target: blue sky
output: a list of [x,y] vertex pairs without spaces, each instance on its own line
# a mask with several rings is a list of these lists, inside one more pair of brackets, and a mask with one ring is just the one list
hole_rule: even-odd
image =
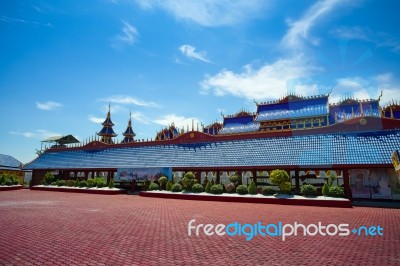
[[173,122],[180,127],[190,124],[193,119],[206,125],[221,119],[220,113],[233,114],[241,110],[255,111],[256,107],[253,100],[260,101],[276,99],[291,91],[305,96],[326,93],[333,89],[331,101],[338,101],[350,95],[360,99],[377,98],[383,89],[382,105],[400,98],[400,82],[398,77],[400,69],[399,1],[339,1],[306,1],[222,0],[188,1],[158,0],[16,1],[0,2],[0,54],[1,128],[0,153],[11,155],[25,163],[35,158],[35,149],[40,149],[40,141],[50,136],[73,134],[83,141],[100,131],[110,102],[114,127],[120,141],[127,124],[131,109],[134,129],[139,139],[154,138],[158,130]]

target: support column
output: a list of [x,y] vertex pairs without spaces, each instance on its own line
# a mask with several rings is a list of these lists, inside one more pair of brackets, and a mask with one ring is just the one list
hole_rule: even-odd
[[349,170],[347,169],[343,169],[343,173],[344,189],[345,197],[351,200],[352,200],[352,197],[349,179]]
[[215,183],[218,184],[220,183],[220,172],[221,171],[217,170],[216,179]]
[[295,174],[295,185],[296,189],[299,189],[300,187],[299,180],[300,182],[299,177],[299,172],[298,170],[294,170]]

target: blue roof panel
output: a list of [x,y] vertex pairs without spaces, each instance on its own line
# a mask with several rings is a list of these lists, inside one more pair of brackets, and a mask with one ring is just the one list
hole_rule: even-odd
[[400,146],[400,130],[374,132],[373,134],[345,135],[341,134],[300,136],[223,141],[202,143],[175,144],[137,147],[111,148],[100,150],[76,150],[52,151],[46,152],[28,165],[23,168],[28,169],[57,169],[80,168],[131,168],[154,167],[202,167],[223,166],[227,167],[246,166],[284,166],[288,165],[299,166],[312,166],[346,164],[344,165],[367,164],[390,164],[392,151]]

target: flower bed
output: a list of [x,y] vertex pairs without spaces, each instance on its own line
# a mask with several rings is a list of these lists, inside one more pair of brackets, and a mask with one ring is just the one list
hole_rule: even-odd
[[205,192],[201,193],[173,192],[165,191],[143,191],[138,195],[145,197],[169,198],[174,199],[194,200],[209,201],[234,202],[251,203],[276,204],[287,205],[317,206],[326,207],[332,207],[351,208],[352,206],[350,200],[343,198],[337,198],[321,196],[315,197],[307,197],[295,195],[287,195],[283,194],[270,196],[265,196],[261,194],[251,195],[244,195],[224,193],[219,195],[211,194]]
[[126,190],[115,188],[102,187],[102,188],[93,187],[89,188],[85,187],[77,187],[57,186],[53,186],[51,185],[47,186],[41,185],[37,185],[39,186],[35,186],[31,187],[31,190],[52,191],[63,192],[88,193],[95,194],[103,194],[110,195],[121,194],[126,193]]

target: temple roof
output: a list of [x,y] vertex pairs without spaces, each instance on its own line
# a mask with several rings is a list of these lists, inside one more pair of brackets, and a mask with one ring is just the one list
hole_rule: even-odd
[[114,131],[112,127],[110,127],[104,126],[101,131],[97,133],[97,135],[102,136],[107,136],[114,137],[118,135],[114,132]]
[[400,147],[400,129],[395,130],[352,134],[344,134],[310,135],[287,137],[232,140],[197,143],[175,144],[113,148],[94,150],[79,150],[47,151],[23,168],[28,169],[78,169],[111,168],[173,167],[267,167],[273,168],[280,167],[328,167],[345,165],[349,166],[353,165],[369,167],[373,165],[391,165],[391,156],[394,149]]
[[80,141],[76,139],[73,135],[68,135],[64,136],[60,136],[50,137],[46,139],[41,141],[42,142],[46,142],[50,143],[54,142],[60,145],[71,144],[75,143],[79,143]]
[[20,161],[9,155],[0,154],[0,170],[20,170],[20,168],[22,165]]
[[106,119],[105,120],[102,124],[103,126],[107,126],[111,127],[109,126],[114,126],[114,124],[111,120],[111,116],[110,111],[111,106],[109,104],[109,108]]

